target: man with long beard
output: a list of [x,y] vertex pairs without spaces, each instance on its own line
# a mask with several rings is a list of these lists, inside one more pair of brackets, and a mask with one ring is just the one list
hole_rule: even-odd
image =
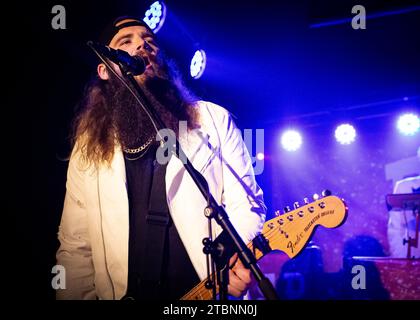
[[[64,206],[59,232],[60,247],[57,252],[57,263],[66,269],[66,289],[57,290],[57,299],[178,299],[207,275],[206,257],[203,252],[202,238],[208,237],[208,222],[203,213],[207,204],[179,159],[172,155],[167,163],[161,163],[156,155],[160,147],[153,126],[131,94],[102,62],[97,68],[98,77],[87,87],[83,107],[75,121],[74,147],[69,162]],[[185,152],[195,168],[206,178],[211,192],[218,203],[224,205],[231,221],[244,241],[249,242],[260,232],[265,216],[262,192],[255,181],[251,160],[245,145],[228,112],[220,106],[195,99],[182,84],[173,66],[165,59],[156,42],[155,35],[142,20],[130,17],[119,17],[102,35],[101,42],[115,49],[120,49],[143,58],[146,63],[146,71],[135,79],[167,127],[176,133]],[[228,293],[237,297],[242,296],[250,286],[252,276],[235,254],[230,260]],[[221,228],[213,223],[213,239],[221,232]],[[179,121],[187,122],[187,130],[180,130]],[[118,66],[114,65],[114,71],[119,72]]]

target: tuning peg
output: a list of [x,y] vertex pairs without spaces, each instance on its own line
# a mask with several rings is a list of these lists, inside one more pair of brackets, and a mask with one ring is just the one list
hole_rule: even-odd
[[320,198],[318,194],[316,193],[314,194],[313,195],[313,200],[315,200],[315,201],[319,199]]
[[283,212],[284,210],[284,213],[290,212],[291,210],[289,206],[285,206],[287,207],[284,207]]
[[322,195],[323,197],[330,196],[332,193],[330,190],[326,189],[322,191]]
[[300,207],[299,202],[295,201],[297,202],[294,202],[293,206],[295,210],[296,209]]
[[279,216],[281,214],[279,210],[276,210],[275,213],[276,216]]
[[306,196],[304,199],[304,203],[307,204],[309,204],[309,200]]

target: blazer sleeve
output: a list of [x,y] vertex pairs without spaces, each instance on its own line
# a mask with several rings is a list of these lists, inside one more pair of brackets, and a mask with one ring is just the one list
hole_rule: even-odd
[[256,182],[251,159],[246,146],[242,138],[241,132],[236,126],[229,112],[225,109],[219,106],[215,106],[217,114],[215,118],[217,122],[216,126],[219,132],[223,180],[223,186],[222,201],[232,223],[245,243],[250,241],[261,232],[265,220],[266,210],[263,198],[263,192]]
[[70,160],[67,174],[66,191],[63,210],[58,234],[58,238],[60,242],[60,246],[56,254],[57,264],[64,266],[66,278],[65,285],[65,289],[58,289],[56,292],[56,299],[96,299],[94,283],[94,272],[91,247],[88,229],[87,215],[84,197],[84,172],[80,165],[80,154],[77,152],[73,152]]

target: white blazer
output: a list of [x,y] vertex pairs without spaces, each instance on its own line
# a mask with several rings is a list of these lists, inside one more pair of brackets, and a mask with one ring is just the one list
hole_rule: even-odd
[[[80,152],[73,152],[69,161],[64,206],[58,234],[60,246],[57,252],[57,263],[64,266],[66,274],[66,289],[57,289],[57,299],[120,299],[125,295],[127,287],[128,267],[129,213],[124,157],[120,147],[116,147],[115,153],[110,166],[83,168]],[[249,242],[261,231],[265,217],[265,207],[263,203],[263,194],[256,182],[250,157],[242,138],[230,115],[224,108],[208,102],[200,101],[198,105],[201,129],[189,131],[180,137],[180,143],[195,168],[204,175],[209,185],[211,193],[219,203],[224,205],[231,221],[245,243]],[[178,158],[172,157],[168,163],[165,179],[168,205],[172,218],[193,265],[201,280],[206,277],[206,258],[202,251],[203,247],[202,239],[208,236],[208,222],[203,213],[207,203]],[[220,227],[213,221],[213,238],[221,232]],[[203,143],[203,136],[208,138],[208,143]]]

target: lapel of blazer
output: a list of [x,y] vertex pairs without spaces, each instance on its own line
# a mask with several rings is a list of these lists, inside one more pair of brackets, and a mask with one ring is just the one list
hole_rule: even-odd
[[187,133],[180,137],[180,142],[183,149],[185,153],[193,165],[196,170],[203,172],[205,168],[211,160],[216,154],[212,152],[210,141],[211,137],[209,133],[202,127],[196,129],[190,130],[189,129]]
[[[217,154],[209,147],[210,135],[202,129],[195,129],[187,132],[187,133],[181,136],[179,140],[184,152],[196,170],[202,173]],[[166,187],[169,204],[173,196],[178,192],[179,185],[185,174],[189,175],[184,168],[182,161],[173,155],[168,163],[165,180],[166,180]]]
[[[201,240],[206,236],[208,229],[207,220],[203,213],[206,204],[205,200],[184,168],[182,163],[179,159],[172,157],[168,164],[166,175],[166,182],[167,198],[172,218],[177,229],[180,237],[200,278],[205,277],[205,265],[206,261],[202,252]],[[196,170],[203,174],[209,184],[210,190],[217,199],[219,198],[216,189],[217,184],[216,182],[220,177],[221,172],[206,171],[215,157],[218,157],[218,147],[214,153],[209,146],[209,141],[212,146],[217,147],[216,135],[204,127],[201,129],[189,131],[188,134],[180,138],[181,146]],[[215,236],[217,231],[216,227],[213,223],[213,236]]]

